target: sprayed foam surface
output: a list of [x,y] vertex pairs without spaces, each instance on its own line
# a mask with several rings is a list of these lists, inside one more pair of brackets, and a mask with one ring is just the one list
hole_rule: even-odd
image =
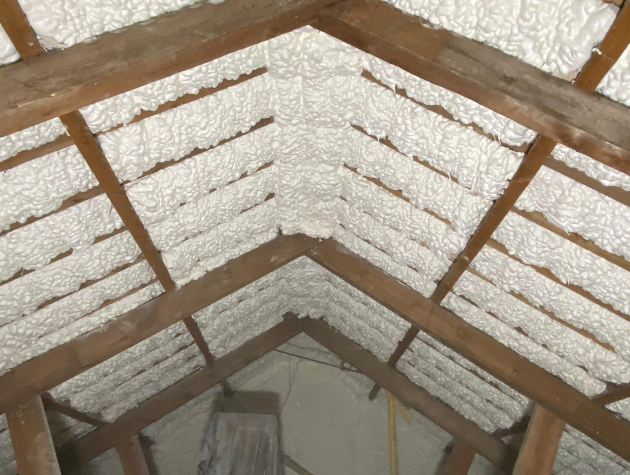
[[597,88],[598,92],[630,107],[630,49],[627,48],[616,63],[606,75]]

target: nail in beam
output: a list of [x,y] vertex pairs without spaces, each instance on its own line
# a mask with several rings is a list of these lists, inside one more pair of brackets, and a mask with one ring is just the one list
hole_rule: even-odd
[[40,395],[32,398],[12,411],[7,413],[7,421],[19,473],[25,475],[61,475],[52,439],[46,418],[42,401]]

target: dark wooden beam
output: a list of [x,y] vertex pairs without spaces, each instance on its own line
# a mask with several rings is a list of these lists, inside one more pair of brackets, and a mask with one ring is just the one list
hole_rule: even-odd
[[95,415],[82,412],[68,404],[55,400],[50,394],[46,393],[42,395],[42,401],[46,410],[48,410],[63,414],[76,420],[97,427],[103,427],[108,423]]
[[625,384],[611,387],[610,389],[592,399],[603,406],[626,399],[630,398],[630,384]]
[[322,7],[330,4],[335,0],[261,0],[254,2],[247,0],[233,0],[216,5],[206,3],[160,16],[149,22],[133,25],[125,29],[103,35],[95,41],[76,45],[64,51],[54,52],[19,63],[0,68],[0,90],[12,93],[0,95],[0,137],[25,128],[188,69],[309,24]]
[[170,387],[154,396],[120,417],[115,422],[97,430],[62,448],[59,452],[59,460],[64,473],[70,472],[84,465],[92,459],[112,448],[129,437],[205,392],[213,386],[284,343],[300,333],[301,327],[297,319],[288,317],[285,321],[219,359],[213,364],[197,371]]
[[506,347],[487,334],[471,325],[448,310],[436,304],[337,243],[333,241],[325,241],[307,253],[311,258],[358,289],[404,318],[420,330],[425,332],[521,393],[551,411],[571,425],[627,460],[630,460],[630,423],[621,419],[560,379]]
[[115,447],[123,470],[124,475],[149,475],[149,471],[139,439],[137,435],[133,435],[118,443]]
[[565,425],[564,421],[560,420],[552,413],[538,405],[534,410],[513,472],[514,475],[551,475],[552,473],[558,449]]
[[303,235],[294,235],[279,237],[239,257],[195,280],[175,290],[165,293],[108,323],[80,337],[37,356],[13,369],[0,377],[0,414],[5,412],[22,401],[49,390],[63,382],[134,345],[247,285],[301,256],[311,247],[317,244],[317,240]]
[[25,475],[61,475],[61,473],[42,402],[39,395],[23,401],[22,405],[7,413],[7,420],[17,467],[20,474]]
[[475,456],[476,454],[475,450],[469,446],[458,441],[456,441],[444,471],[443,475],[467,475],[469,472]]
[[391,368],[367,351],[342,334],[331,328],[325,322],[304,318],[302,322],[302,328],[306,334],[394,395],[406,406],[415,409],[437,425],[471,447],[481,455],[497,465],[507,470],[512,470],[516,455],[505,443],[487,433],[444,403],[431,395],[395,370]]
[[376,0],[349,0],[324,9],[318,16],[316,26],[326,33],[397,66],[419,77],[469,98],[533,130],[555,142],[562,143],[625,173],[630,173],[630,117],[625,106],[600,95],[580,90],[568,83],[499,50],[448,31],[423,24],[421,19],[407,14],[384,2]]

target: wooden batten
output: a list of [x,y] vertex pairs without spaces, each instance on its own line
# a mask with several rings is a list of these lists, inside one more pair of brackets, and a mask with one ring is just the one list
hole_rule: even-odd
[[463,443],[456,441],[444,471],[442,475],[468,475],[476,454],[473,448]]

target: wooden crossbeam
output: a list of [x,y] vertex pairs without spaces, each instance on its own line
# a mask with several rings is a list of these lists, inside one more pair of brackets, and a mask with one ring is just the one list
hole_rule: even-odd
[[[387,3],[376,0],[348,0],[322,10],[317,17],[316,28],[424,79],[475,101],[539,133],[554,142],[562,143],[624,173],[630,173],[630,119],[625,106],[600,95],[581,90],[568,83],[499,50],[455,34],[445,29],[437,29],[423,24],[421,19],[404,13]],[[617,47],[608,56],[612,56],[618,51]],[[599,62],[597,69],[606,66]]]
[[553,413],[538,405],[534,410],[512,475],[551,475],[552,473],[558,449],[565,425],[564,421],[560,420]]
[[306,25],[313,21],[317,12],[335,0],[261,0],[254,2],[247,0],[234,0],[215,5],[206,3],[160,16],[147,23],[133,25],[118,31],[104,34],[95,41],[75,45],[69,49],[0,68],[0,90],[12,93],[0,95],[0,137],[52,118],[64,115],[80,108],[191,68]]
[[82,412],[68,404],[59,401],[53,398],[49,393],[46,393],[41,396],[44,407],[46,410],[50,410],[67,416],[84,423],[97,427],[102,427],[108,424],[107,422],[99,418],[98,416]]
[[626,399],[630,398],[630,384],[620,385],[621,386],[614,387],[610,390],[606,391],[598,396],[592,399],[603,406]]
[[115,447],[122,467],[124,475],[149,475],[149,471],[138,436],[137,435],[133,435],[115,445]]
[[311,247],[317,244],[317,240],[303,235],[279,237],[249,252],[206,274],[201,278],[172,291],[166,292],[97,329],[35,357],[0,376],[0,415],[22,401],[49,390],[74,376],[123,351],[179,321],[206,307],[301,256]]
[[334,241],[324,241],[308,253],[309,257],[353,286],[407,320],[414,326],[430,335],[527,397],[554,413],[560,418],[627,460],[630,460],[630,422],[617,418],[614,413],[601,406],[560,379],[506,347],[489,335],[471,325],[448,310],[436,304]]
[[7,421],[17,467],[20,474],[27,475],[61,475],[60,469],[50,431],[46,418],[43,405],[40,396],[35,396],[26,400],[12,411],[7,413]]
[[342,334],[329,327],[325,322],[305,318],[302,322],[302,327],[305,333],[362,373],[395,395],[403,404],[416,410],[440,427],[471,447],[481,455],[500,467],[510,471],[513,466],[516,455],[505,443],[485,432],[474,423],[462,416],[440,400],[432,396],[398,372],[391,368],[367,351]]
[[[404,64],[395,63],[414,74],[467,97],[539,132],[538,136],[500,197],[492,205],[483,220],[462,251],[453,262],[431,296],[432,302],[440,304],[472,262],[510,211],[543,164],[548,163],[548,158],[559,141],[579,150],[579,144],[563,142],[552,122],[547,123],[541,128],[532,127],[518,119],[519,112],[527,114],[527,104],[517,102],[517,109],[513,110],[514,103],[507,108],[512,114],[493,108],[495,102],[487,98],[496,93],[507,93],[499,102],[516,99],[510,95],[513,84],[523,77],[518,74],[512,76],[516,70],[515,59],[497,50],[493,55],[469,44],[463,39],[444,30],[433,30],[403,17],[384,4],[375,7],[374,0],[350,0],[324,11],[320,16],[324,22],[332,23],[332,31],[338,31],[338,22],[354,25],[356,35],[365,34],[366,29],[373,35],[380,34],[383,38],[372,40],[377,46],[370,45],[377,50],[374,54],[387,61],[398,56],[393,52],[390,42],[394,41],[396,47],[408,47],[425,62],[430,61],[436,69],[443,62],[442,68],[452,68],[451,75],[445,78],[430,73],[428,78],[422,75],[422,68],[408,62]],[[559,95],[561,90],[575,101],[570,107],[589,108],[588,91],[594,91],[599,82],[616,62],[630,42],[630,8],[626,5],[620,13],[600,46],[600,54],[594,54],[580,74],[576,83],[577,88],[563,81],[564,87],[556,90]],[[429,52],[422,43],[405,41],[403,36],[398,34],[393,38],[388,37],[393,30],[374,30],[374,21],[366,16],[368,11],[373,15],[388,15],[409,33],[413,32],[425,41],[432,41],[445,46],[447,53]],[[630,154],[612,159],[606,158],[602,151],[596,153],[580,150],[606,165],[630,174]],[[398,344],[388,362],[393,368],[418,334],[418,328],[412,327]],[[546,94],[554,92],[553,81],[543,86],[545,76],[549,80],[556,79],[543,74],[539,83],[529,86],[547,88]],[[538,69],[516,60],[524,68],[532,74],[528,79],[535,80],[534,70],[540,73]],[[327,18],[326,11],[343,14],[343,20]],[[610,112],[614,101],[607,101],[610,105],[600,104],[602,113]],[[548,102],[553,108],[551,112],[561,112],[561,104]],[[619,118],[628,121],[630,117],[626,109]],[[376,385],[369,396],[372,400],[379,389]],[[540,89],[536,97],[547,101],[542,94]],[[497,80],[495,66],[503,76]],[[588,121],[588,115],[574,110]],[[624,146],[629,151],[630,135],[626,134],[629,143]],[[452,60],[461,61],[462,67],[457,63],[450,64]],[[475,92],[480,82],[483,89]],[[461,52],[453,50],[447,48],[462,48]],[[593,56],[601,56],[605,59],[598,59]],[[591,97],[602,98],[591,93]],[[467,80],[474,78],[474,84]]]
[[443,475],[466,475],[468,474],[474,460],[476,453],[473,448],[459,441],[456,441],[444,471]]
[[[79,111],[75,111],[59,116],[68,134],[87,163],[98,182],[100,187],[106,194],[146,260],[151,267],[165,291],[172,291],[176,286],[148,232],[135,210],[97,140]],[[3,0],[1,13],[6,13],[8,17],[0,17],[0,21],[10,29],[9,36],[23,59],[30,59],[46,53],[37,38],[36,34],[30,26],[17,0]],[[193,317],[184,318],[184,323],[208,365],[215,360]],[[227,393],[231,392],[229,385],[225,380],[222,384]],[[11,27],[10,23],[17,23],[19,28]]]
[[84,465],[92,459],[120,443],[206,391],[213,386],[284,343],[300,333],[301,329],[298,321],[294,318],[288,318],[281,323],[219,359],[213,364],[202,368],[132,409],[107,426],[96,430],[62,448],[59,452],[60,464],[64,473],[68,473]]

